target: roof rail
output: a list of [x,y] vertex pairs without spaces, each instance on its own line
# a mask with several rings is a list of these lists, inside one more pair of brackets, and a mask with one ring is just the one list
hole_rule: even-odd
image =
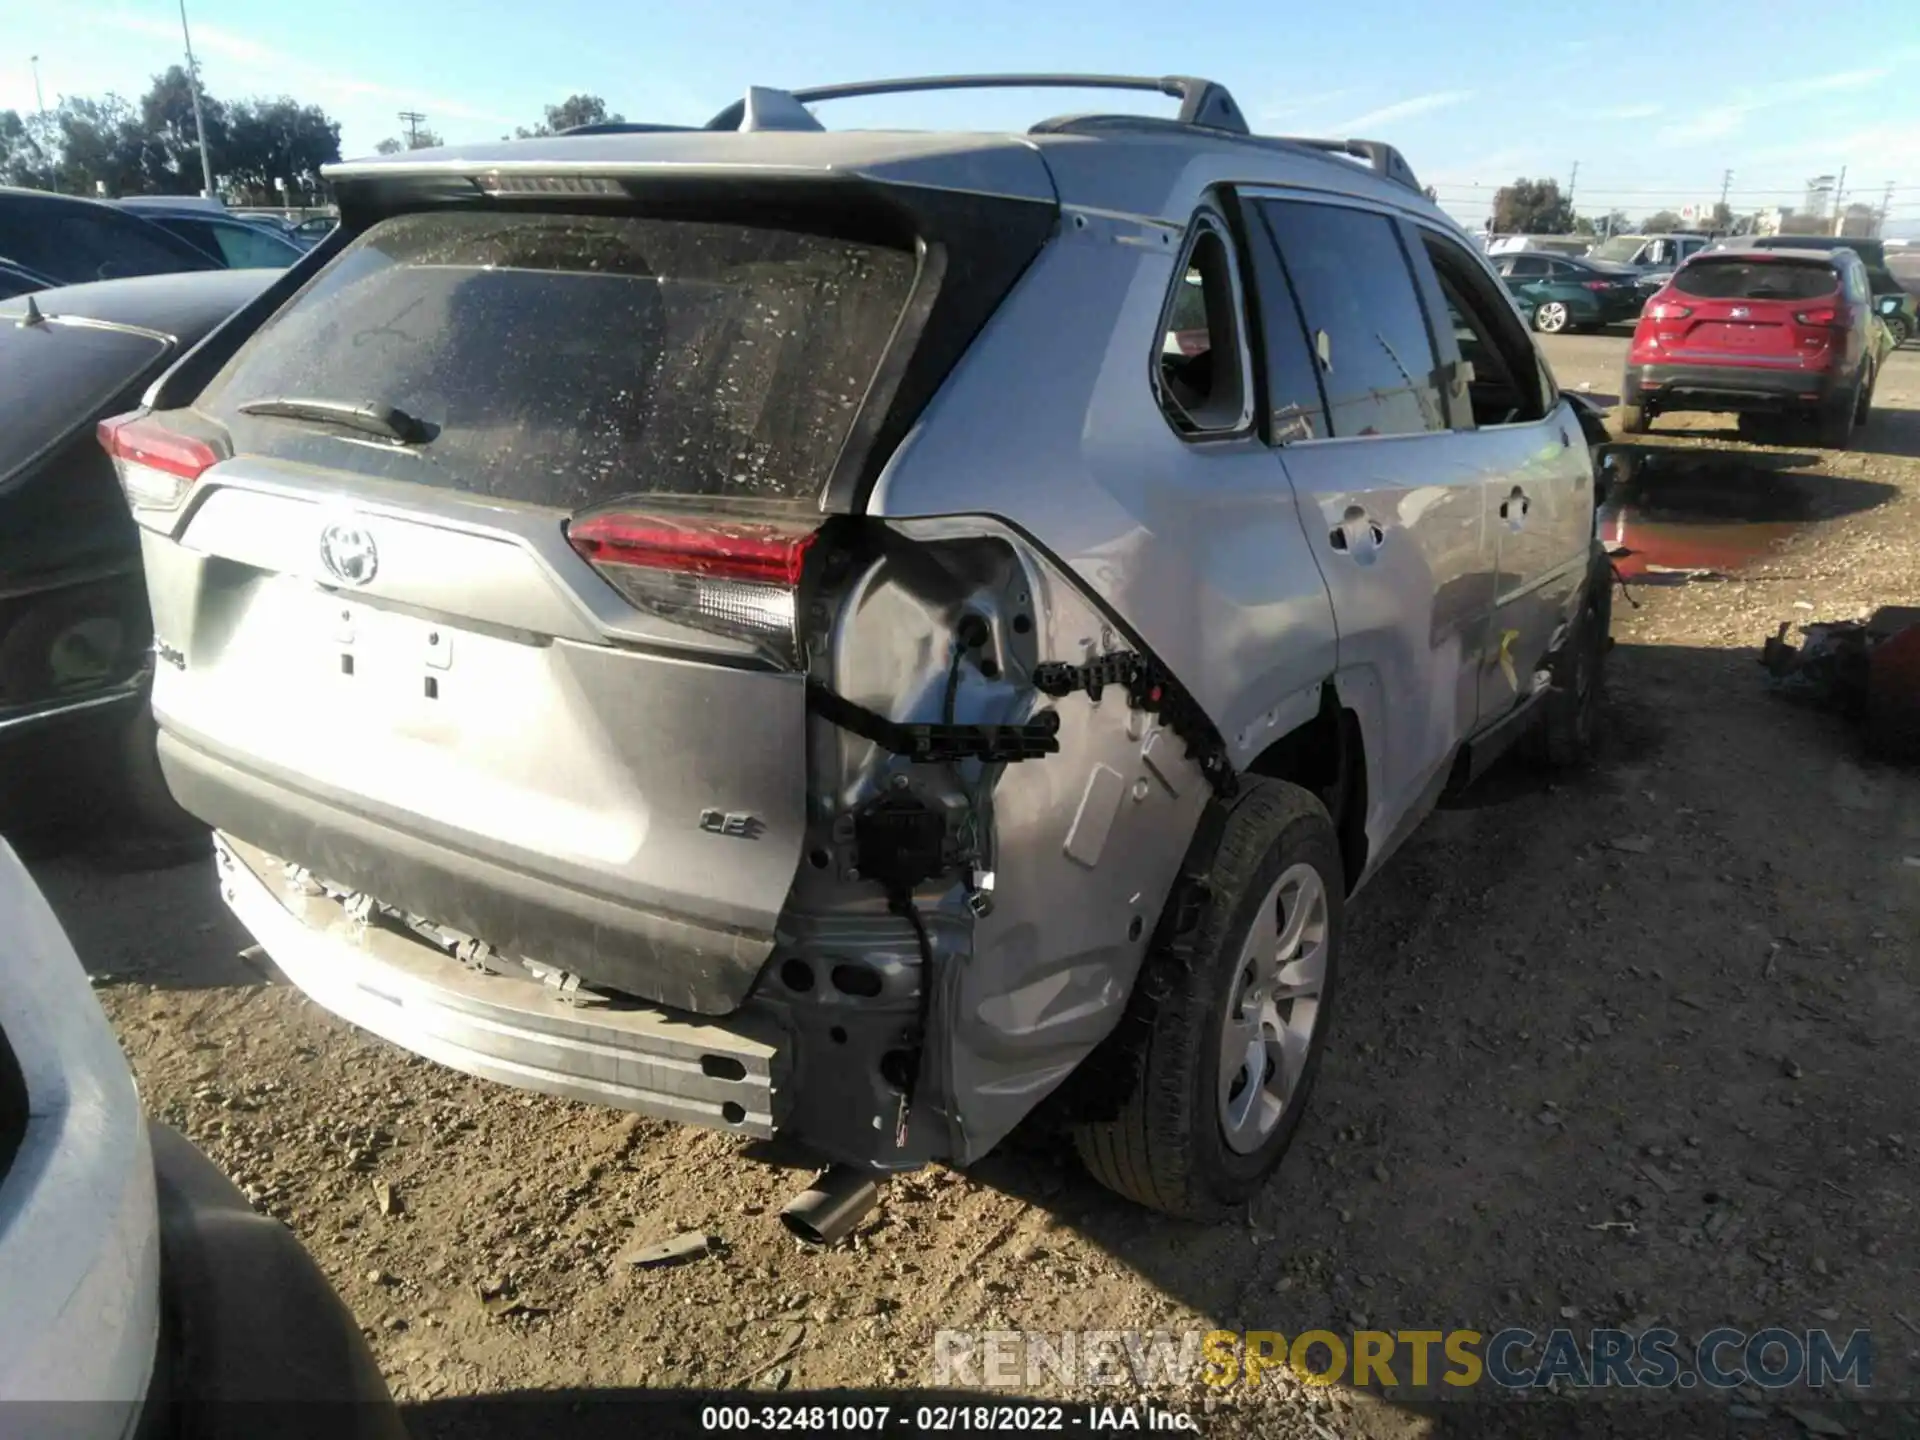
[[[1244,135],[1251,133],[1242,113],[1230,93],[1218,83],[1198,77],[1178,76],[1149,77],[1137,76],[1058,74],[1008,74],[917,77],[850,83],[793,90],[786,93],[801,106],[823,101],[890,94],[948,90],[1017,88],[1036,89],[1112,89],[1158,93],[1181,99],[1179,122]],[[744,100],[729,105],[707,122],[706,129],[720,131],[740,130],[746,121],[750,105]],[[767,108],[768,92],[760,90],[756,110]]]
[[1275,137],[1293,144],[1332,154],[1339,154],[1366,161],[1370,169],[1379,176],[1425,194],[1412,169],[1396,147],[1384,142],[1361,139],[1334,139],[1288,136]]

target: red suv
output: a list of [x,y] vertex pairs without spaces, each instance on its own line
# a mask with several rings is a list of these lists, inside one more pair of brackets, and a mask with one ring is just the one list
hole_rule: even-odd
[[1742,435],[1755,436],[1765,419],[1791,414],[1815,420],[1821,445],[1843,450],[1868,414],[1878,359],[1870,284],[1862,261],[1849,250],[1728,249],[1703,252],[1689,259],[1647,303],[1635,329],[1623,383],[1620,425],[1627,434],[1643,434],[1657,415],[1673,411],[1737,412]]

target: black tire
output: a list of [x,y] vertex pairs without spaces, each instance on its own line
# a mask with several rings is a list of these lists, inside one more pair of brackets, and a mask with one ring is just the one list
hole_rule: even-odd
[[[1096,1082],[1083,1090],[1101,1106],[1097,1119],[1083,1112],[1072,1124],[1076,1149],[1095,1178],[1122,1196],[1173,1216],[1215,1220],[1245,1204],[1277,1168],[1306,1108],[1329,1026],[1344,930],[1344,875],[1336,829],[1319,799],[1298,785],[1248,776],[1236,796],[1209,813],[1138,978],[1123,1022],[1088,1067]],[[1229,1006],[1238,989],[1243,947],[1254,925],[1266,923],[1264,904],[1285,875],[1302,865],[1312,868],[1325,902],[1323,978],[1302,1064],[1271,1132],[1244,1154],[1229,1146],[1221,1115],[1222,1051]]]
[[1857,404],[1854,413],[1854,423],[1856,427],[1864,427],[1868,422],[1870,417],[1874,390],[1877,380],[1877,371],[1869,368],[1859,387]]
[[1604,662],[1610,639],[1612,588],[1612,567],[1602,548],[1596,545],[1590,565],[1586,593],[1580,610],[1559,650],[1548,658],[1553,687],[1540,705],[1540,715],[1522,740],[1523,753],[1536,764],[1551,770],[1575,769],[1590,762],[1595,746],[1604,691]]
[[1616,411],[1620,431],[1624,434],[1635,435],[1643,435],[1649,432],[1652,418],[1644,405],[1622,403]]
[[1912,337],[1912,323],[1903,313],[1884,317],[1884,321],[1892,337],[1894,348],[1897,349],[1906,344]]
[[1815,412],[1812,416],[1818,443],[1822,448],[1844,451],[1851,447],[1859,402],[1859,386],[1864,380]]
[[111,587],[97,586],[59,592],[33,601],[0,638],[0,703],[24,703],[61,698],[80,698],[93,690],[104,690],[134,672],[138,650],[146,644],[144,617],[135,603],[142,598]]

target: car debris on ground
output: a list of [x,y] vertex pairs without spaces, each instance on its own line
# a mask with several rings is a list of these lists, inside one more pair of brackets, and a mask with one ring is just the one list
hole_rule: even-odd
[[1797,647],[1787,640],[1791,622],[1781,622],[1775,634],[1765,642],[1760,660],[1779,694],[1836,710],[1863,726],[1868,749],[1882,760],[1912,762],[1920,759],[1920,607],[1886,605],[1864,620],[1811,623],[1799,627],[1805,643]]

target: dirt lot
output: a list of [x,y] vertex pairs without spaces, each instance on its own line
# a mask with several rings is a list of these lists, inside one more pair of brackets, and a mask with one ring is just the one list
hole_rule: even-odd
[[[1651,570],[1617,603],[1604,757],[1590,775],[1555,786],[1510,769],[1435,818],[1358,902],[1334,1043],[1293,1156],[1242,1225],[1202,1230],[1149,1217],[1096,1189],[1045,1135],[1025,1135],[967,1176],[939,1170],[896,1182],[851,1247],[804,1252],[778,1230],[773,1213],[804,1178],[729,1139],[508,1091],[441,1070],[352,1031],[235,958],[247,939],[217,903],[209,864],[141,874],[106,873],[83,850],[41,855],[34,869],[93,972],[154,1112],[182,1128],[307,1243],[367,1330],[417,1434],[507,1432],[513,1420],[461,1408],[465,1396],[778,1386],[792,1393],[927,1385],[936,1329],[1478,1328],[1598,1324],[1872,1329],[1875,1397],[1920,1397],[1920,1218],[1914,1184],[1920,1141],[1920,777],[1864,762],[1845,722],[1767,694],[1754,651],[1778,622],[1853,616],[1883,601],[1920,602],[1920,355],[1909,349],[1884,374],[1879,413],[1854,454],[1749,450],[1715,419],[1656,431],[1643,532],[1682,558],[1691,535],[1712,548],[1706,576]],[[1270,1382],[1256,1399],[1156,1392],[1218,1434],[1410,1435],[1457,1429],[1565,1430],[1793,1435],[1804,1425],[1754,1390],[1707,1414],[1630,1402],[1418,1408]],[[1618,382],[1619,338],[1570,336],[1551,343],[1562,383],[1604,395]],[[632,1244],[692,1227],[723,1237],[724,1250],[677,1270],[635,1271],[620,1260]],[[1857,1433],[1899,1433],[1911,1412],[1828,1399],[1809,1403]]]

